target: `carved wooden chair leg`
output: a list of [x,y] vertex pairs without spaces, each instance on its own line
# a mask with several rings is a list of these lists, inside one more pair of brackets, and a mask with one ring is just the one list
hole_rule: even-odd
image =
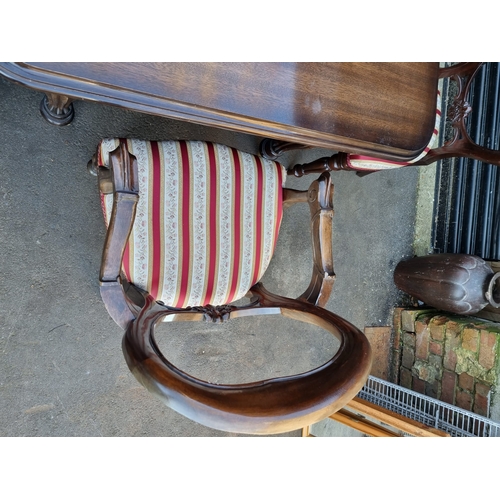
[[329,173],[323,173],[308,189],[308,200],[311,216],[311,230],[313,254],[313,268],[311,281],[309,287],[299,298],[324,308],[331,294],[335,278],[333,266],[332,235],[332,221],[334,213],[333,206],[333,197],[334,187]]
[[260,155],[267,159],[271,160],[275,160],[282,154],[287,151],[299,149],[308,149],[313,146],[309,146],[288,142],[265,138],[260,144],[259,151],[260,149]]
[[47,93],[42,100],[40,106],[40,110],[43,117],[50,123],[54,125],[61,126],[69,124],[74,119],[74,114],[73,99],[70,98],[61,94]]

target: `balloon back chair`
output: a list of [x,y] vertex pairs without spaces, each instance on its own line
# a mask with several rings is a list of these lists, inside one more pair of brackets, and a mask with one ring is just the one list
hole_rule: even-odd
[[[252,434],[280,433],[298,429],[327,417],[348,403],[364,385],[371,367],[371,349],[366,337],[352,324],[324,308],[330,294],[334,279],[332,248],[333,187],[329,174],[322,174],[305,192],[283,188],[287,172],[279,163],[219,144],[196,141],[149,141],[130,139],[104,139],[99,144],[90,166],[97,172],[107,230],[100,272],[101,297],[111,317],[125,331],[122,346],[128,367],[140,383],[174,410],[197,422],[219,430]],[[290,318],[319,326],[338,337],[340,348],[328,362],[306,373],[242,384],[218,385],[195,378],[174,366],[160,350],[154,338],[155,325],[162,321],[189,321],[204,320],[220,322],[236,317],[280,313]],[[310,207],[313,253],[313,270],[310,285],[297,300],[269,293],[259,281],[270,261],[277,241],[283,207],[305,201]],[[245,295],[251,300],[243,306],[234,304]]]
[[[409,166],[428,165],[445,158],[458,157],[463,157],[494,165],[500,166],[500,151],[488,148],[475,143],[469,135],[466,123],[469,115],[473,110],[471,105],[467,100],[471,85],[483,63],[459,63],[448,67],[440,68],[439,79],[451,79],[457,83],[457,92],[451,104],[448,108],[448,117],[453,133],[452,137],[443,145],[439,147],[439,133],[442,116],[442,100],[439,89],[437,93],[435,126],[428,144],[420,154],[411,160],[403,162],[393,161],[343,152],[336,153],[330,157],[324,157],[305,165],[295,165],[289,173],[299,177],[305,174],[326,172],[340,170],[354,170],[361,176],[373,172]],[[264,139],[260,146],[260,153],[265,158],[275,160],[284,152],[296,149],[304,149],[308,146],[270,139]]]

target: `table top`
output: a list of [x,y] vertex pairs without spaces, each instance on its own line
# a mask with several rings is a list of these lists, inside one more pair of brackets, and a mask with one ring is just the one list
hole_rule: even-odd
[[434,127],[439,63],[433,63],[221,63],[72,63],[48,63],[0,63],[0,74],[36,90],[61,94],[77,99],[91,100],[119,106],[133,110],[252,134],[295,143],[396,160],[406,160],[416,157],[429,142]]

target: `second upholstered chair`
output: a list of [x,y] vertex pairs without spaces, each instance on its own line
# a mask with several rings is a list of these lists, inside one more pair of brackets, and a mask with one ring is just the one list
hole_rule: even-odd
[[[469,114],[473,111],[468,99],[471,85],[483,63],[460,63],[440,69],[439,79],[449,78],[457,83],[457,92],[451,104],[448,108],[448,117],[454,135],[440,147],[439,142],[439,131],[442,118],[442,96],[438,90],[436,102],[436,117],[435,126],[430,138],[428,144],[420,154],[411,160],[403,162],[392,161],[345,152],[340,152],[328,157],[321,158],[306,165],[295,165],[292,172],[297,177],[314,172],[318,173],[339,170],[355,170],[361,175],[372,172],[410,166],[428,165],[445,158],[458,157],[470,158],[485,163],[500,166],[500,151],[481,146],[473,141],[467,130],[467,121]],[[306,147],[296,144],[276,140],[266,139],[261,142],[261,153],[264,157],[275,160],[285,151]]]

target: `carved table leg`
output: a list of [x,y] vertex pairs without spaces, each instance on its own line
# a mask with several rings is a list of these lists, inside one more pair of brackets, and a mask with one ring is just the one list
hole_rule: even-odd
[[40,107],[41,114],[50,124],[61,126],[69,124],[73,120],[74,114],[74,110],[71,98],[63,95],[51,93],[47,93],[42,100]]
[[259,151],[260,149],[260,155],[265,158],[271,160],[276,160],[280,155],[286,151],[298,149],[307,149],[313,147],[304,145],[270,139],[264,139],[260,144]]

